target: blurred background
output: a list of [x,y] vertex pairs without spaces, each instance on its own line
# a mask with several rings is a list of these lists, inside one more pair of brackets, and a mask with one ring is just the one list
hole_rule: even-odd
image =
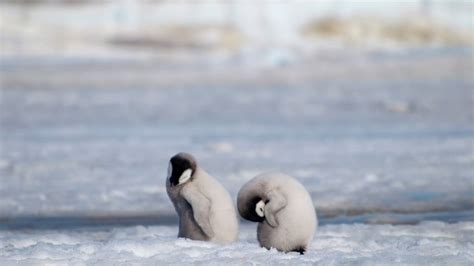
[[294,176],[303,183],[311,194],[322,223],[364,222],[369,223],[415,223],[425,220],[457,221],[474,220],[474,127],[473,2],[469,0],[350,1],[144,0],[0,0],[0,228],[79,226],[83,224],[119,224],[174,223],[177,217],[164,189],[168,159],[179,151],[192,152],[206,170],[221,181],[235,199],[239,188],[252,177],[266,170],[279,170]]

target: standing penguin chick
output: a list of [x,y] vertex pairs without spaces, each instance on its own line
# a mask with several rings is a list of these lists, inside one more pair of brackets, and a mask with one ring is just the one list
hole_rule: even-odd
[[315,209],[310,196],[306,189],[295,179],[287,175],[280,173],[264,173],[252,179],[241,188],[238,194],[238,210],[240,214],[244,219],[259,223],[257,229],[257,237],[261,246],[268,249],[275,248],[280,251],[287,252],[295,251],[304,254],[313,238],[317,225],[317,219]]
[[168,176],[166,180],[166,186],[168,195],[172,202],[179,217],[179,230],[178,237],[182,237],[197,240],[209,241],[223,244],[232,242],[236,240],[238,235],[238,224],[236,212],[231,197],[225,188],[215,179],[198,166],[196,160],[192,155],[185,153],[178,153],[170,159],[168,170]]

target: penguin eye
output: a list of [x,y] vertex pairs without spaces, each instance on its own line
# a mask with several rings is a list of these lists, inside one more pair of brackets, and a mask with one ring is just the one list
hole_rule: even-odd
[[256,205],[256,206],[255,210],[258,216],[263,217],[264,217],[264,210],[265,204],[261,199]]
[[167,179],[169,179],[171,177],[173,169],[172,164],[173,163],[169,162],[167,173]]
[[186,169],[181,175],[179,179],[178,184],[182,184],[188,181],[191,177],[192,173],[192,169]]

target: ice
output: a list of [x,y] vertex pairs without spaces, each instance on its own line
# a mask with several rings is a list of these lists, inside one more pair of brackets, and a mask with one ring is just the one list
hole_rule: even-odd
[[36,264],[93,264],[111,262],[121,264],[144,263],[180,265],[188,263],[212,265],[231,264],[229,265],[256,264],[272,265],[277,264],[293,265],[330,264],[393,264],[444,265],[448,264],[469,265],[474,262],[474,222],[465,222],[450,224],[439,222],[424,222],[418,225],[366,225],[360,224],[326,225],[319,228],[310,248],[304,256],[294,253],[281,253],[274,250],[268,250],[259,247],[255,237],[256,224],[244,223],[241,229],[239,241],[229,245],[222,245],[176,238],[177,226],[142,226],[110,228],[68,230],[24,231],[0,231],[0,262],[4,265],[19,263]]
[[[179,63],[158,57],[131,59],[127,58],[97,59],[70,57],[2,57],[0,64],[1,83],[0,130],[0,264],[110,264],[111,260],[118,264],[269,264],[303,265],[308,264],[380,264],[473,265],[474,197],[473,169],[474,161],[474,139],[472,47],[426,48],[398,51],[321,51],[293,63],[292,54],[268,53],[268,65],[254,67],[251,61],[243,67],[224,60],[218,67],[209,61]],[[221,181],[235,200],[239,188],[253,176],[268,170],[279,170],[294,176],[305,186],[312,196],[321,225],[307,255],[285,254],[259,248],[255,236],[255,225],[242,223],[239,241],[228,246],[177,239],[176,215],[165,191],[166,170],[170,156],[181,151],[192,152],[207,171]]]
[[[203,69],[184,66],[176,70],[181,76],[163,69],[160,62],[140,61],[87,62],[71,58],[55,63],[43,60],[2,60],[0,191],[0,213],[5,216],[93,214],[173,214],[164,186],[169,157],[180,151],[192,152],[205,169],[221,181],[235,199],[238,189],[252,177],[264,171],[279,170],[294,176],[305,185],[322,217],[371,213],[395,213],[464,212],[470,217],[473,205],[473,149],[472,80],[472,49],[435,50],[403,53],[340,53],[312,58],[301,66],[270,70],[243,70],[227,66],[232,70]],[[358,68],[348,68],[340,62],[350,62]]]

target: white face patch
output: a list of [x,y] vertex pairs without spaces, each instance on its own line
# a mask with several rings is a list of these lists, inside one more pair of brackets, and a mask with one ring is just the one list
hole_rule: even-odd
[[171,177],[173,169],[171,162],[169,162],[167,173],[167,179],[169,179]]
[[256,210],[257,215],[261,216],[259,217],[264,217],[264,210],[265,204],[261,199],[256,205],[255,212]]
[[179,179],[179,184],[182,184],[188,181],[191,177],[192,173],[192,169],[186,169],[182,174]]

